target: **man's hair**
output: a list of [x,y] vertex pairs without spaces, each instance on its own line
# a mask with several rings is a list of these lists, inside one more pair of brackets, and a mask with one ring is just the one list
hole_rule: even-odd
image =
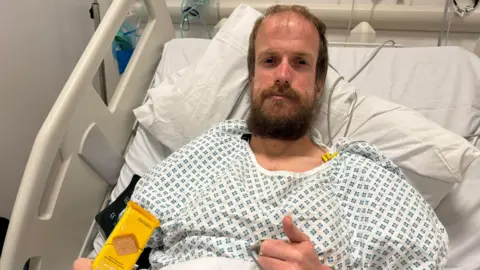
[[325,82],[328,66],[328,50],[326,36],[325,37],[326,28],[325,24],[308,10],[308,8],[300,5],[274,5],[267,9],[262,17],[258,18],[255,23],[249,39],[248,57],[247,58],[248,64],[249,80],[253,78],[255,67],[255,43],[259,29],[264,19],[272,15],[284,12],[292,12],[301,16],[314,25],[318,33],[320,42],[316,67],[316,82],[320,81]]

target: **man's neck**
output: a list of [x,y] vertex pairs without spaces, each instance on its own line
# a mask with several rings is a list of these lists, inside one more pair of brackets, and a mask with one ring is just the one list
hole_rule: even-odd
[[321,151],[318,146],[315,145],[308,136],[301,137],[300,139],[292,141],[266,138],[262,138],[257,136],[252,136],[250,144],[251,149],[254,153],[266,156],[273,159],[278,158],[292,157],[297,156],[301,156],[305,157],[318,155],[319,150]]

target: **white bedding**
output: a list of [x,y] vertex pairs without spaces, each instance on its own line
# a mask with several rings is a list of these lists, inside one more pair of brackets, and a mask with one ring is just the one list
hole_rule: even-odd
[[[462,95],[467,87],[468,99],[458,94],[457,89],[451,86],[456,82],[453,78],[450,84],[442,89],[442,85],[439,85],[438,93],[422,93],[422,95],[431,97],[431,107],[421,107],[413,89],[421,89],[421,80],[425,83],[432,81],[435,77],[430,77],[429,81],[425,75],[427,68],[431,69],[428,64],[415,66],[417,74],[425,74],[420,81],[408,68],[406,73],[392,73],[392,58],[399,64],[403,64],[396,54],[400,50],[387,49],[383,52],[381,51],[368,67],[353,81],[357,87],[361,87],[359,93],[379,96],[419,110],[425,115],[445,127],[462,135],[469,134],[469,131],[477,129],[480,122],[480,104],[479,95],[473,87],[480,88],[479,86],[462,84]],[[449,265],[464,264],[466,259],[472,266],[464,269],[474,269],[473,265],[480,265],[480,260],[471,243],[480,248],[480,236],[468,235],[474,227],[480,227],[480,211],[475,212],[475,218],[472,213],[474,208],[470,207],[468,211],[464,211],[463,205],[458,204],[454,205],[456,217],[449,215],[452,206],[447,201],[442,204],[447,206],[440,210],[439,218],[446,223],[451,239]],[[117,197],[129,183],[133,174],[141,175],[171,153],[140,126],[138,131],[126,156],[126,163],[121,172],[118,185],[112,193],[112,199]],[[167,76],[195,62],[208,45],[210,40],[195,39],[197,40],[186,39],[182,40],[178,39],[168,43],[165,49],[154,79],[154,86]],[[347,78],[359,67],[363,64],[363,60],[373,49],[337,48],[330,48],[331,63]],[[472,76],[477,76],[476,81],[480,81],[480,67],[477,74],[471,73],[465,74],[458,71],[454,72],[450,69],[437,68],[437,77],[444,70],[444,76],[454,74],[459,79],[467,79]],[[410,84],[406,83],[404,88],[392,89],[387,85],[388,81],[399,79],[406,82],[409,75],[411,80]],[[475,187],[479,186],[480,179],[473,179],[474,176],[480,175],[480,172],[468,172],[470,179],[461,186]],[[467,228],[463,230],[458,224],[459,220],[465,219],[465,215],[472,215]],[[460,188],[455,189],[462,189],[462,194],[479,189]],[[454,48],[452,48],[452,56],[444,61],[449,60],[455,62]],[[446,200],[454,199],[459,194],[452,196],[447,196]],[[382,80],[384,74],[389,76],[388,80]],[[382,92],[381,89],[391,89],[388,93]],[[437,101],[444,107],[434,106]],[[478,106],[468,106],[469,101]],[[451,110],[459,107],[465,109],[459,110]],[[447,97],[442,98],[444,91]],[[432,53],[432,61],[436,61]],[[419,57],[426,54],[418,54]],[[97,249],[99,243],[96,241]],[[480,200],[475,203],[480,204]],[[470,238],[470,242],[465,241]],[[415,53],[414,49],[411,53]]]
[[188,261],[165,267],[162,269],[169,270],[189,270],[191,269],[200,270],[258,270],[258,267],[254,263],[246,261],[235,259],[219,257],[207,257]]
[[[463,49],[456,47],[429,47],[425,48],[383,48],[363,71],[352,81],[357,88],[360,94],[376,96],[413,109],[421,113],[427,118],[456,133],[463,136],[473,134],[480,126],[480,63],[477,56]],[[330,55],[330,61],[339,72],[348,79],[363,65],[376,48],[332,48]]]
[[[474,54],[457,47],[429,47],[425,48],[383,48],[366,68],[352,81],[358,89],[359,94],[376,96],[411,108],[421,113],[427,118],[452,131],[462,136],[470,135],[480,130],[480,74],[480,62]],[[165,75],[171,74],[193,63],[206,49],[210,41],[206,39],[174,39],[169,44],[163,55],[155,76],[155,83],[160,82]],[[330,63],[348,80],[365,62],[376,48],[338,48],[334,47],[329,49]]]

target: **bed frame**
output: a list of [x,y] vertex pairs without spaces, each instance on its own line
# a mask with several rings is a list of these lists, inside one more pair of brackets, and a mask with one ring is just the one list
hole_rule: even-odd
[[102,206],[106,204],[110,187],[115,184],[123,162],[123,153],[128,143],[135,119],[132,110],[141,104],[162,54],[163,45],[174,37],[174,28],[165,2],[157,0],[146,0],[145,4],[149,14],[149,20],[133,55],[107,108],[91,83],[107,51],[111,50],[111,43],[123,21],[133,0],[114,0],[106,13],[102,22],[87,46],[36,137],[17,196],[6,239],[0,264],[0,270],[21,270],[29,259],[30,270],[50,269],[71,269],[72,263],[77,257],[85,255],[86,247],[90,247],[95,230],[94,218]]

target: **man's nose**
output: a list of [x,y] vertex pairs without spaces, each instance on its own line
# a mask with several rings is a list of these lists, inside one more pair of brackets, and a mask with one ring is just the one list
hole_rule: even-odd
[[292,69],[289,63],[288,64],[288,60],[284,59],[281,64],[277,66],[276,73],[276,83],[284,84],[287,83],[291,84],[292,82]]

